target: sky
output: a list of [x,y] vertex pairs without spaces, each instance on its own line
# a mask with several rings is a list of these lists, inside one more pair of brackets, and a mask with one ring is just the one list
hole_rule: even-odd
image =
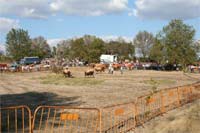
[[145,30],[154,34],[155,35],[166,25],[173,19],[180,19],[184,20],[184,23],[191,25],[196,29],[195,39],[200,41],[200,0],[0,0],[0,50],[5,50],[5,41],[6,35],[11,28],[22,28],[28,31],[31,38],[41,36],[45,37],[50,45],[55,45],[59,41],[65,39],[82,36],[86,34],[95,35],[104,39],[113,39],[118,37],[122,37],[128,41],[132,41],[136,34],[140,31]]

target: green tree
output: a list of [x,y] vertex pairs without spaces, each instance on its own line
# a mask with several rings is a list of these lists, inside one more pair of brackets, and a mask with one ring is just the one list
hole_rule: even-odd
[[22,29],[11,29],[8,33],[6,37],[6,51],[8,55],[9,56],[13,58],[15,60],[19,60],[24,57],[26,56],[30,56],[31,54],[31,40],[28,34],[28,31],[26,31]]
[[107,54],[117,54],[120,59],[124,59],[133,58],[135,53],[135,49],[134,45],[131,44],[133,43],[128,43],[121,39],[119,39],[115,41],[110,41],[109,43],[105,45],[105,50]]
[[98,62],[100,61],[99,57],[100,59],[100,55],[104,53],[105,49],[104,43],[103,40],[99,39],[100,38],[95,38],[89,45],[88,43],[87,50],[88,51],[87,54],[86,60],[89,62]]
[[84,60],[86,58],[87,54],[87,48],[85,44],[84,45],[84,41],[83,38],[80,38],[73,40],[71,45],[70,46],[70,52],[69,50],[71,59],[73,59],[77,58],[81,60]]
[[163,29],[159,35],[160,40],[164,46],[164,53],[165,59],[171,64],[175,64],[173,63],[180,64],[184,67],[186,67],[187,64],[193,63],[196,59],[196,55],[195,51],[192,47],[192,44],[194,40],[195,31],[193,27],[188,25],[184,24],[182,20],[175,20],[177,19],[173,20],[166,26]]
[[57,51],[57,47],[55,46],[53,46],[51,55],[54,57],[56,57],[57,52],[55,51]]
[[51,55],[51,49],[47,42],[44,38],[45,37],[40,36],[39,37],[35,37],[37,38],[32,39],[32,54],[33,56],[37,56],[41,58],[50,57]]
[[160,40],[156,39],[155,40],[155,41],[153,45],[150,50],[150,56],[149,56],[151,60],[155,61],[160,64],[166,63],[163,61],[165,61],[164,58],[164,47],[161,42]]
[[192,46],[195,51],[197,54],[197,59],[200,60],[200,39],[199,41],[195,41]]
[[57,57],[66,58],[70,60],[77,59],[90,62],[99,62],[100,58],[100,55],[103,54],[107,53],[108,54],[116,54],[120,55],[120,57],[128,58],[134,56],[134,47],[131,43],[127,43],[123,40],[121,39],[117,41],[108,43],[106,43],[101,39],[94,36],[89,35],[85,35],[85,36],[71,40],[67,40],[63,41],[58,45],[56,53],[57,53]]

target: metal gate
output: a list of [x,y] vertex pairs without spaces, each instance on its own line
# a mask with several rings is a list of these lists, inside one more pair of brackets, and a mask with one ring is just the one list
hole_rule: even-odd
[[167,111],[171,110],[180,106],[180,99],[178,91],[178,90],[177,86],[176,88],[172,88],[166,89],[160,91],[163,101],[163,105],[162,106],[163,112],[167,112]]
[[101,131],[100,122],[100,110],[95,108],[76,108],[64,106],[41,106],[36,109],[34,113],[33,124],[32,128],[34,133],[54,133],[58,132],[77,133],[81,133],[85,132],[90,133],[100,132]]
[[162,112],[162,107],[163,103],[162,103],[163,101],[160,93],[158,92],[154,93],[151,94],[147,95],[146,95],[139,97],[138,98],[136,102],[136,120],[137,124],[142,124],[147,121],[158,115],[160,115]]
[[18,133],[31,133],[31,113],[30,109],[26,106],[15,106],[13,107],[4,107],[0,109],[0,132],[5,133],[13,132]]
[[107,133],[116,133],[127,132],[131,130],[134,130],[135,128],[136,123],[135,118],[135,105],[132,101],[132,103],[127,103],[121,104],[105,107],[101,110],[102,112],[102,132]]

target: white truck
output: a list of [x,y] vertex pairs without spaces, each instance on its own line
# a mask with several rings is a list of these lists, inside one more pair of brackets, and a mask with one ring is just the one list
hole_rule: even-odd
[[104,64],[108,64],[112,63],[117,62],[117,55],[110,55],[102,54],[100,57],[100,62]]

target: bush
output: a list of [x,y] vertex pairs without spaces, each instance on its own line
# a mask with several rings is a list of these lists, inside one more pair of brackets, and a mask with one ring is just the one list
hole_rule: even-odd
[[52,65],[52,72],[58,74],[58,73],[62,73],[63,67],[54,65],[53,67]]

